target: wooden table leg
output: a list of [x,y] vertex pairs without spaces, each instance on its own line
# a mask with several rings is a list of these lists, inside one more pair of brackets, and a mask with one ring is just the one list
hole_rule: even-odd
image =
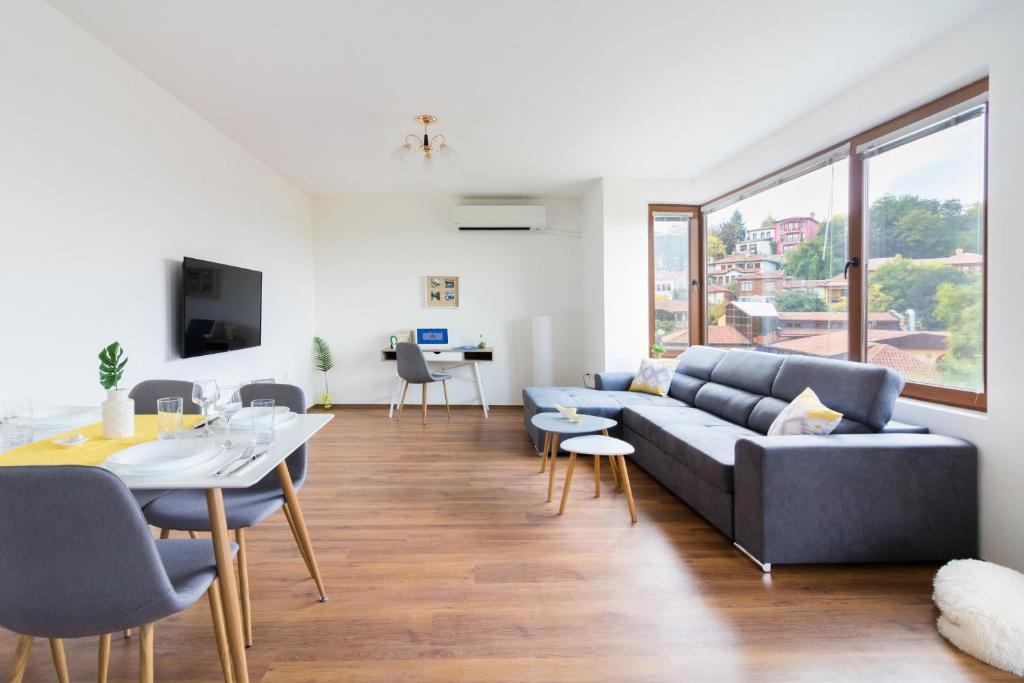
[[218,487],[206,490],[206,495],[217,567],[217,572],[220,585],[228,642],[235,678],[238,683],[248,683],[249,681],[238,589],[235,574],[225,513],[222,491]]
[[547,498],[547,502],[551,502],[553,494],[553,488],[554,484],[558,450],[559,435],[556,431],[552,436],[550,448],[549,479]]
[[566,508],[573,473],[576,459],[576,452],[571,452],[567,469],[565,482],[563,487],[563,491],[558,515],[563,515]]
[[600,461],[600,455],[594,455],[594,469],[595,491],[595,497],[600,497],[601,493],[600,486],[600,468],[601,470]]
[[545,432],[545,435],[542,449],[541,458],[542,456],[541,466],[539,471],[542,473],[545,471],[549,448],[551,440],[551,432]]
[[636,508],[630,485],[625,461],[625,456],[611,456],[617,458],[620,469],[620,479],[626,494],[631,520],[635,524],[637,521]]
[[299,501],[285,460],[277,465],[277,471],[294,526],[299,538],[300,546],[313,574],[313,578],[319,593],[321,602],[326,602],[327,598],[320,572],[315,556]]
[[98,675],[97,677],[98,683],[107,683],[108,675],[110,653],[111,641],[111,634],[104,634],[99,637],[99,645],[97,669]]
[[33,640],[32,636],[21,635],[15,652],[15,656],[9,673],[8,680],[11,683],[21,683],[27,667],[28,661],[32,646]]

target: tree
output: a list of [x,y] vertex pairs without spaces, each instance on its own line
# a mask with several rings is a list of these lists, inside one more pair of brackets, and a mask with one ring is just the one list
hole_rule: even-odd
[[775,220],[770,213],[761,221],[761,229],[770,229],[774,227]]
[[927,199],[912,195],[885,195],[872,203],[869,212],[869,257],[883,257],[901,255],[908,258],[925,258],[948,257],[957,249],[978,252],[980,245],[982,206],[978,202],[965,206],[957,199],[946,200]]
[[746,235],[746,227],[742,215],[739,210],[735,210],[729,220],[719,225],[716,231],[718,237],[724,245],[726,254],[731,254],[735,253],[737,243],[743,241]]
[[983,363],[983,299],[981,275],[973,275],[968,282],[963,284],[943,283],[938,286],[935,297],[934,317],[950,332],[948,352],[939,360],[938,368],[944,379],[953,385],[976,390],[982,389]]
[[887,263],[870,275],[871,284],[879,287],[879,293],[889,297],[890,308],[902,312],[910,308],[915,311],[918,328],[924,330],[938,330],[943,328],[943,321],[936,317],[937,293],[942,284],[959,285],[967,284],[971,277],[950,266],[943,264],[916,263],[910,259],[898,258]]
[[830,278],[842,272],[846,259],[846,240],[847,230],[845,215],[836,215],[828,222],[815,237],[786,253],[784,259],[784,269],[787,275],[802,280],[822,280]]
[[717,236],[713,234],[709,234],[707,238],[707,254],[708,258],[718,259],[724,257],[726,253],[726,248],[724,242]]
[[827,306],[823,298],[818,294],[812,291],[797,289],[791,289],[782,293],[776,297],[775,304],[776,310],[784,312],[790,311],[801,312],[823,312],[827,311]]

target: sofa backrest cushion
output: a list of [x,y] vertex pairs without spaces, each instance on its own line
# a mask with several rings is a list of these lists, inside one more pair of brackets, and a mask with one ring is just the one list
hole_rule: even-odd
[[695,404],[696,396],[700,388],[706,384],[707,380],[699,379],[677,371],[674,375],[669,390],[668,395],[679,400],[691,405]]
[[707,381],[712,379],[712,373],[720,361],[729,353],[725,350],[703,346],[692,346],[679,356],[680,362],[677,368],[677,372],[688,376]]
[[[771,425],[780,412],[788,406],[789,402],[772,397],[763,397],[755,406],[751,412],[747,425],[751,429],[766,435]],[[848,434],[873,433],[878,430],[861,423],[848,419],[845,416],[830,434]]]
[[765,396],[770,395],[774,381],[785,358],[784,356],[759,352],[739,350],[730,350],[712,370],[711,381]]
[[896,399],[905,384],[903,378],[891,369],[876,365],[788,354],[784,359],[771,390],[771,396],[787,402],[792,400],[807,387],[811,388],[825,405],[832,409],[843,413],[847,419],[864,424],[876,430],[882,429],[891,418]]
[[697,407],[740,426],[746,425],[754,406],[764,398],[760,395],[714,382],[707,382],[697,393],[695,403]]

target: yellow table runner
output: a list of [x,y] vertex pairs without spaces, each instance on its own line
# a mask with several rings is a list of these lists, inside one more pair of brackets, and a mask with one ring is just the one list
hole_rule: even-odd
[[[102,438],[102,426],[100,422],[72,429],[5,452],[0,452],[0,466],[45,465],[99,465],[116,452],[140,443],[157,439],[157,424],[155,415],[136,415],[135,420],[135,434],[132,438],[115,440]],[[77,433],[81,433],[90,440],[79,446],[63,447],[51,443],[57,439],[72,437]],[[202,417],[198,415],[183,415],[183,426],[187,429],[201,422]]]

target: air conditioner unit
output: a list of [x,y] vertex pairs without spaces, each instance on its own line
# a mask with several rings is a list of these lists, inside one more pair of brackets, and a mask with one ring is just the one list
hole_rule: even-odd
[[458,231],[471,232],[504,231],[543,232],[546,228],[546,207],[534,205],[460,205],[453,208],[453,222]]

